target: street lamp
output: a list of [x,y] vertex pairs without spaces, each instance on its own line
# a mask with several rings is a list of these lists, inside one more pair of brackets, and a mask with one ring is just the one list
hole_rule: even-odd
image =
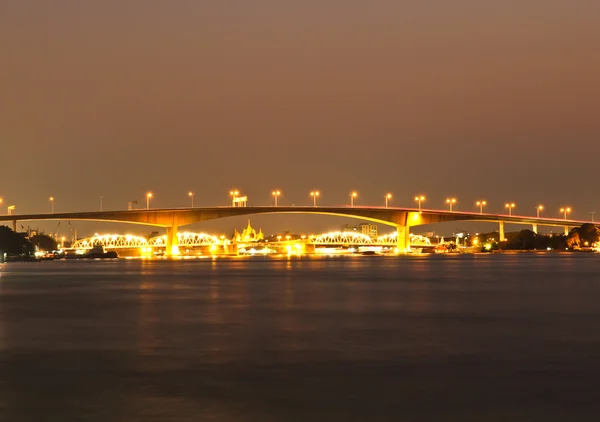
[[480,210],[480,214],[483,214],[483,207],[487,205],[487,202],[484,200],[479,200],[481,201],[477,201],[476,204],[479,208]]
[[0,206],[1,206],[3,202],[3,198],[0,197]]
[[12,211],[15,210],[16,206],[15,205],[11,205],[7,207],[7,211],[8,215],[12,215]]
[[100,210],[102,213],[103,209],[103,196],[100,196]]
[[567,220],[567,214],[571,212],[571,208],[569,207],[564,207],[566,208],[561,208],[560,211],[564,215],[564,219]]
[[273,191],[272,194],[274,196],[275,202],[275,207],[279,206],[278,205],[278,197],[281,196],[281,191],[277,190],[275,191]]
[[386,194],[384,198],[385,198],[385,207],[388,208],[388,203],[391,198],[392,200],[392,195],[393,194],[389,193],[387,194]]
[[310,195],[313,199],[313,206],[316,207],[316,200],[318,196],[319,198],[320,192],[318,191],[312,191],[311,190]]
[[232,207],[235,207],[235,200],[239,194],[239,191],[237,190],[233,190],[229,192],[230,196],[232,196]]
[[540,218],[540,210],[541,212],[544,208],[544,206],[540,204],[535,207],[536,209],[537,214],[537,218]]
[[49,200],[51,204],[51,212],[54,213],[54,200],[55,200],[53,196],[52,196],[48,198],[50,199]]
[[512,209],[516,206],[515,203],[506,203],[505,206],[508,210],[508,215],[511,216],[512,214]]
[[[591,218],[591,222],[594,223],[594,216],[596,212],[597,211],[592,211],[591,213],[590,211]],[[0,202],[1,204],[1,200]]]
[[352,192],[349,194],[350,198],[350,206],[353,207],[354,207],[354,200],[357,196],[357,192]]
[[149,209],[150,200],[153,196],[154,195],[150,192],[149,191],[146,195],[146,209]]
[[194,199],[195,193],[191,191],[190,192],[189,190],[188,195],[191,199],[191,208],[194,208]]
[[421,195],[417,196],[415,196],[415,201],[419,202],[418,203],[418,207],[419,213],[421,210],[421,203],[426,199],[425,196]]
[[453,204],[457,203],[456,202],[456,198],[447,198],[446,201],[447,204],[449,204],[449,209],[451,213],[453,210]]

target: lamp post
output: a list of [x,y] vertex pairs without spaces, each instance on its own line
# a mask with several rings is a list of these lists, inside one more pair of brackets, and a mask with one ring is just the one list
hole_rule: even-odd
[[389,193],[385,195],[385,208],[388,208],[388,203],[391,198],[392,198],[392,194],[390,193]]
[[51,205],[51,213],[54,213],[54,204],[55,198],[52,196],[50,196],[49,199],[49,201]]
[[512,209],[516,206],[515,203],[506,203],[504,207],[508,209],[508,215],[511,216],[512,214]]
[[237,190],[233,190],[229,192],[229,193],[232,198],[232,207],[235,207],[235,200],[239,194],[239,191]]
[[102,213],[103,209],[103,196],[100,196],[100,210]]
[[281,191],[277,190],[275,191],[273,191],[272,194],[274,196],[275,202],[275,207],[279,206],[278,205],[278,197],[281,196]]
[[349,194],[350,198],[350,206],[353,207],[354,207],[354,200],[357,196],[357,192],[352,192]]
[[421,195],[417,195],[419,196],[415,196],[415,201],[419,202],[418,203],[418,207],[419,213],[421,210],[421,206],[422,202],[426,199],[425,196]]
[[153,196],[154,195],[150,192],[149,191],[146,195],[146,209],[149,209],[150,201],[150,200]]
[[508,210],[508,215],[511,216],[512,214],[512,209],[516,206],[515,203],[506,203],[505,206]]
[[563,213],[564,219],[567,220],[567,214],[571,212],[571,208],[569,207],[565,207],[560,209],[560,212]]
[[457,203],[456,202],[456,198],[447,198],[446,201],[447,204],[449,204],[449,211],[452,212],[453,212],[453,204]]
[[189,190],[188,195],[191,199],[191,208],[194,208],[194,199],[195,193],[191,191],[190,192]]
[[12,215],[12,211],[15,210],[16,206],[15,205],[11,205],[7,207],[7,211],[8,215]]
[[544,208],[544,206],[540,204],[535,207],[536,208],[536,212],[537,218],[540,218],[540,210],[541,212]]
[[310,195],[313,199],[313,206],[316,207],[316,203],[317,197],[321,196],[319,191],[312,191],[311,190]]
[[590,212],[591,218],[591,222],[594,223],[594,216],[596,212],[595,211],[591,211],[593,212]]
[[484,200],[479,200],[481,201],[477,201],[476,204],[479,208],[480,212],[480,214],[483,214],[483,207],[487,205],[487,202]]

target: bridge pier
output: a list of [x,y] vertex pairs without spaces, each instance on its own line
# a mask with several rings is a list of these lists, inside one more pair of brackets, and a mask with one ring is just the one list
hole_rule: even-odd
[[538,232],[538,225],[537,223],[533,223],[532,226],[532,230],[536,235]]
[[499,224],[499,240],[500,242],[504,242],[506,240],[505,237],[504,225],[504,221],[500,221]]
[[403,226],[397,225],[397,253],[405,253],[409,252],[410,248],[410,239],[409,235],[410,231],[408,226]]
[[178,235],[178,226],[166,227],[166,248],[165,252],[167,256],[174,256],[179,255],[178,238],[177,233]]
[[13,220],[12,223],[13,230],[16,234],[17,230],[17,220]]

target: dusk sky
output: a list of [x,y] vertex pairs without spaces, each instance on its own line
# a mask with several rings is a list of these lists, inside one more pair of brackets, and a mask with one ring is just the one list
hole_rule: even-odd
[[[444,199],[452,195],[458,199],[457,210],[476,211],[475,200],[487,199],[489,212],[503,212],[505,201],[516,202],[515,214],[534,215],[536,203],[544,203],[547,216],[558,216],[561,205],[573,206],[573,219],[590,219],[589,211],[599,211],[600,143],[600,4],[598,0],[520,0],[516,1],[446,0],[354,0],[284,1],[280,0],[162,1],[6,0],[0,3],[0,198],[16,206],[18,213],[49,212],[48,196],[54,195],[56,211],[98,210],[102,195],[105,209],[126,209],[128,200],[136,199],[142,207],[146,191],[154,192],[153,207],[188,207],[188,191],[193,190],[197,206],[230,204],[228,192],[233,187],[248,195],[250,206],[272,203],[271,190],[282,189],[281,204],[310,205],[309,191],[320,189],[322,205],[347,204],[349,191],[358,191],[357,205],[383,205],[385,192],[394,193],[393,205],[414,206],[414,194],[425,194],[427,208],[445,208]],[[264,230],[318,230],[339,225],[332,217],[261,217],[255,219]],[[237,219],[204,226],[223,230],[241,225]]]

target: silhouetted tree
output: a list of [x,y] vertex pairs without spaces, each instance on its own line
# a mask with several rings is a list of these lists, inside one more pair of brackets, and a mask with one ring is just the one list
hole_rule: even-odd
[[58,246],[56,240],[51,237],[47,235],[42,234],[38,234],[29,239],[32,245],[42,251],[49,251],[56,250]]

